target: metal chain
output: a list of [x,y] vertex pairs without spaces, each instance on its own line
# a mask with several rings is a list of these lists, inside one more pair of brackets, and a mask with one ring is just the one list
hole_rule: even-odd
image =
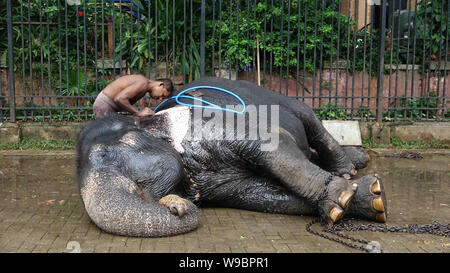
[[412,159],[423,159],[423,155],[420,153],[412,151],[405,151],[401,153],[394,153],[385,155],[385,157],[401,158]]
[[[324,238],[328,240],[333,241],[352,248],[362,251],[366,252],[370,252],[367,249],[356,244],[352,244],[344,241],[340,239],[329,236],[323,233],[318,232],[311,229],[311,226],[317,223],[323,223],[320,219],[316,219],[306,225],[306,229],[308,232],[320,237]],[[342,238],[342,236],[340,235],[346,236],[342,234],[335,234]],[[359,239],[351,238],[352,242]],[[360,240],[364,243],[368,242],[364,240]],[[326,229],[322,230],[325,231],[325,230]]]
[[[371,252],[371,250],[358,244],[353,244],[340,239],[324,234],[328,233],[351,241],[357,243],[363,244],[367,246],[370,242],[366,240],[359,239],[340,233],[340,231],[346,231],[350,232],[355,231],[388,232],[399,232],[413,234],[428,234],[450,238],[450,224],[441,224],[435,220],[430,224],[419,225],[415,224],[406,226],[390,226],[378,224],[359,224],[357,225],[343,222],[337,225],[331,226],[327,226],[324,222],[319,219],[315,219],[306,225],[306,230],[310,233],[315,235],[341,244],[364,252]],[[311,229],[312,226],[317,223],[321,223],[323,228],[322,233]]]

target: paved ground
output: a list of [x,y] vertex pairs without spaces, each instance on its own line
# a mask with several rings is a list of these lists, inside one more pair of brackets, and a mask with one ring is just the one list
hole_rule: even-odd
[[[72,151],[47,153],[28,151],[23,152],[11,151],[0,151],[0,252],[70,252],[79,245],[82,252],[272,252],[359,252],[343,246],[314,236],[306,232],[305,226],[313,217],[257,213],[249,211],[221,208],[203,208],[200,228],[188,234],[165,238],[134,238],[110,235],[99,230],[89,219],[79,198],[74,175],[74,157]],[[428,154],[420,161],[379,157],[375,157],[368,167],[359,174],[378,172],[384,181],[388,198],[388,225],[423,224],[436,220],[446,224],[450,223],[450,154],[446,151],[446,155]],[[378,241],[385,252],[450,252],[450,239],[428,235],[393,234],[358,232],[349,235],[371,241]]]

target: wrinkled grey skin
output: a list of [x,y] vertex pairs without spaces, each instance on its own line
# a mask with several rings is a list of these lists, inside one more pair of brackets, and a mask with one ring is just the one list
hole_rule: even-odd
[[88,214],[94,223],[103,230],[111,233],[130,236],[149,237],[157,237],[174,235],[187,232],[196,228],[199,223],[199,209],[191,202],[185,200],[181,206],[185,206],[186,213],[181,217],[172,214],[168,206],[161,205],[158,201],[169,193],[183,177],[183,171],[181,157],[168,143],[160,139],[154,138],[137,128],[132,123],[122,122],[115,118],[108,117],[99,121],[90,122],[79,134],[77,144],[77,177],[80,194]]
[[[181,140],[182,151],[174,149],[173,131],[167,113],[135,120],[131,117],[109,117],[91,122],[80,132],[77,143],[78,162],[77,171],[80,193],[88,214],[95,224],[105,231],[122,235],[150,237],[167,236],[183,233],[195,229],[199,224],[199,209],[193,204],[231,207],[266,212],[305,215],[318,215],[331,223],[338,221],[331,218],[330,213],[335,207],[353,216],[374,220],[377,213],[371,206],[373,195],[369,191],[376,178],[370,175],[359,179],[350,181],[344,178],[355,174],[355,168],[364,167],[369,159],[362,149],[348,148],[343,149],[324,128],[309,107],[299,101],[285,97],[247,82],[233,81],[217,78],[203,78],[183,87],[210,85],[225,88],[236,93],[249,105],[280,105],[279,145],[274,151],[260,149],[264,141],[260,139],[227,139],[215,140],[214,136],[225,135],[225,130],[213,130],[203,125],[200,130],[194,131],[194,123],[205,125],[210,119],[196,116],[191,109],[189,124],[194,137]],[[237,103],[230,96],[201,90],[204,99],[218,105],[224,106]],[[344,206],[338,201],[342,192],[349,192],[353,200]],[[178,201],[163,205],[162,197],[175,194],[180,197]],[[262,122],[252,123],[247,121],[247,126],[261,126]],[[160,110],[173,108],[175,104],[169,103]],[[361,185],[362,191],[357,190],[352,184]]]

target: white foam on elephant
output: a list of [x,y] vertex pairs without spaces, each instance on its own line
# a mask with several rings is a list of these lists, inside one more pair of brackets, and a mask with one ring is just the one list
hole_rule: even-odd
[[186,106],[176,106],[156,113],[156,115],[160,115],[165,114],[168,120],[168,128],[170,136],[172,140],[171,145],[180,153],[184,153],[184,149],[181,144],[189,129],[190,121],[190,108]]
[[137,142],[138,137],[136,132],[129,132],[125,134],[119,141],[120,142],[130,145],[134,146],[135,145],[136,145],[138,141]]

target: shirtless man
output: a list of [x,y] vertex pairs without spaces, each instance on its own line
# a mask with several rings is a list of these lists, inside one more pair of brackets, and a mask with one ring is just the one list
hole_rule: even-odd
[[141,75],[127,75],[119,78],[108,85],[100,92],[95,101],[93,107],[95,119],[103,117],[115,112],[127,111],[139,117],[147,116],[155,114],[154,111],[147,107],[139,111],[133,104],[144,96],[148,92],[152,98],[161,99],[169,97],[173,90],[173,82],[169,79],[159,79],[155,81],[147,79],[147,78]]

